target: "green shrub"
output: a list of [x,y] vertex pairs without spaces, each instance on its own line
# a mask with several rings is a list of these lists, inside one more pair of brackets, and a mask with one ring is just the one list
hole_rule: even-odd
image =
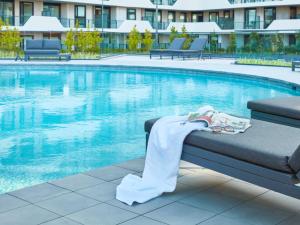
[[152,47],[153,41],[152,37],[152,33],[148,30],[145,30],[144,36],[142,41],[144,48],[145,51],[149,51]]
[[174,39],[178,37],[178,35],[179,37],[178,32],[174,26],[171,27],[171,32],[169,36],[169,43],[172,43]]
[[234,33],[230,33],[229,38],[229,44],[227,50],[227,52],[231,53],[235,53],[237,48],[236,38],[236,34]]
[[189,48],[192,41],[192,39],[189,34],[188,34],[185,26],[183,26],[181,30],[181,35],[180,33],[179,37],[184,38],[186,39],[184,43],[182,48],[184,49],[188,49]]
[[218,36],[214,33],[213,32],[210,36],[210,51],[213,52],[217,52],[218,48]]
[[247,59],[239,59],[235,62],[238,64],[256,65],[274,66],[280,66],[287,67],[291,67],[291,62],[289,62],[282,60],[272,60],[254,59],[249,59],[245,58]]
[[137,29],[136,30],[136,26],[134,26],[132,30],[130,32],[128,36],[128,47],[130,51],[137,51],[139,45],[141,40],[141,36]]

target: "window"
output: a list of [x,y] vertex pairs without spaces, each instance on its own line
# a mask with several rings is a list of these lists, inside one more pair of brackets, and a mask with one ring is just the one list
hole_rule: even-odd
[[274,20],[276,19],[276,8],[272,7],[273,8],[265,8],[264,11],[264,28],[267,28],[273,21]]
[[0,0],[0,16],[1,20],[7,22],[11,25],[14,25],[14,1],[12,0]]
[[193,12],[192,15],[192,22],[203,22],[203,12]]
[[76,5],[75,8],[75,19],[76,23],[80,24],[79,25],[79,27],[86,27],[86,7],[82,5]]
[[290,19],[297,19],[297,7],[290,7]]
[[246,9],[245,12],[245,21],[244,28],[247,29],[259,29],[259,22],[257,18],[256,9]]
[[209,20],[210,22],[214,22],[218,23],[219,19],[219,13],[217,12],[210,12],[209,15]]
[[[145,13],[144,19],[148,21],[153,25],[155,25],[155,21],[156,23],[155,19],[156,11],[154,10],[149,10],[149,9],[147,10],[146,8]],[[158,12],[157,18],[157,22],[160,22],[158,23],[162,22],[162,12],[160,9]]]
[[231,18],[231,14],[229,10],[225,10],[224,13],[224,18],[227,19]]
[[108,7],[104,7],[103,10],[103,16],[102,13],[102,7],[95,7],[95,26],[98,28],[102,28],[102,17],[103,19],[103,28],[110,28],[110,8]]
[[187,22],[187,14],[185,13],[180,13],[180,14],[179,18],[180,22]]
[[50,16],[60,18],[60,4],[46,3],[45,4],[44,2],[42,15],[45,16]]
[[176,16],[174,15],[176,15],[174,11],[169,11],[168,14],[168,22],[175,22],[176,20]]
[[131,8],[127,9],[127,20],[136,20],[136,9],[129,9]]
[[20,2],[20,25],[24,25],[31,16],[33,16],[34,12],[34,6],[33,2]]
[[61,34],[59,33],[43,33],[43,39],[46,39],[59,40],[61,39]]

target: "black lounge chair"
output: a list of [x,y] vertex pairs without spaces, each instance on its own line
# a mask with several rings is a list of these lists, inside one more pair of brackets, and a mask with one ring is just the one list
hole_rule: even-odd
[[150,58],[151,60],[152,56],[156,56],[154,55],[160,56],[160,59],[162,59],[162,56],[172,56],[172,52],[175,51],[180,50],[182,47],[186,39],[187,38],[175,38],[171,44],[170,44],[169,48],[165,49],[155,49],[150,51]]
[[207,39],[205,38],[196,38],[191,44],[189,49],[187,50],[182,50],[174,51],[172,57],[173,60],[174,56],[182,57],[184,61],[185,58],[197,57],[199,59],[201,59],[203,54],[204,49],[207,43]]
[[[234,135],[228,135],[218,134],[202,131],[196,131],[187,136],[184,143],[182,155],[182,159],[216,171],[272,190],[280,193],[300,199],[300,127],[289,126],[289,124],[277,123],[273,116],[280,112],[278,117],[287,118],[300,121],[299,115],[300,111],[300,97],[296,97],[291,102],[290,108],[283,109],[281,105],[276,105],[277,99],[273,100],[267,100],[264,105],[268,108],[268,112],[263,112],[264,117],[259,117],[256,113],[256,119],[251,118],[252,127],[248,129],[245,133]],[[148,139],[151,128],[157,119],[153,119],[145,122],[145,130],[147,133],[146,138]],[[256,107],[255,112],[259,111],[257,106],[264,104],[263,100],[258,102],[249,102],[247,107],[251,108]],[[294,115],[295,110],[299,113]],[[285,100],[290,101],[287,97]]]
[[295,71],[296,68],[300,68],[300,61],[292,61],[292,71]]
[[66,60],[70,60],[70,54],[66,53],[62,54],[60,53],[61,49],[61,44],[60,40],[26,40],[26,44],[24,52],[25,60],[26,61],[27,61],[32,57],[57,57],[60,61],[62,57],[66,59]]

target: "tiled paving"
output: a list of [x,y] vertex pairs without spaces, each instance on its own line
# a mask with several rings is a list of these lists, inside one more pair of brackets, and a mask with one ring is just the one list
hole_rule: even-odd
[[115,189],[121,178],[128,173],[140,175],[143,169],[144,159],[137,159],[120,164],[103,168],[77,175],[0,195],[0,225],[35,225],[39,224],[48,225],[156,225],[239,225],[300,225],[300,200],[285,196],[268,190],[197,166],[186,162],[181,162],[180,174],[175,192],[167,194],[143,204],[136,204],[132,206],[128,206],[115,199]]

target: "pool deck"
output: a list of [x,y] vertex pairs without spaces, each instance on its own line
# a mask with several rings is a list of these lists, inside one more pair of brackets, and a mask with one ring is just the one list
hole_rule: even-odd
[[[136,204],[131,207],[120,202],[115,199],[115,190],[122,177],[130,173],[140,175],[144,166],[144,159],[140,158],[115,165],[96,169],[88,172],[41,184],[0,195],[0,225],[35,225],[39,224],[50,225],[114,225],[118,224],[127,225],[161,225],[165,224],[174,225],[274,225],[300,225],[300,200],[295,199],[212,171],[183,161],[181,163],[177,188],[174,193],[167,194],[143,204]],[[290,68],[263,67],[253,66],[242,66],[234,65],[232,60],[215,59],[202,61],[192,60],[150,60],[146,57],[140,56],[123,56],[94,61],[46,62],[39,62],[35,61],[27,63],[23,62],[17,64],[71,64],[142,66],[161,67],[186,68],[248,74],[282,80],[293,83],[300,84],[300,72],[292,72]],[[0,64],[15,64],[15,61],[0,61]]]
[[174,193],[165,194],[160,197],[143,204],[136,204],[130,207],[120,202],[115,199],[115,190],[122,177],[130,173],[140,175],[144,165],[144,159],[136,159],[112,166],[101,168],[80,174],[0,195],[0,225],[33,225],[37,224],[52,225],[114,225],[118,224],[127,225],[161,225],[165,224],[174,225],[273,225],[277,224],[284,225],[298,225],[300,218],[300,201],[265,189],[197,166],[186,162],[181,161],[180,172],[177,188]]

